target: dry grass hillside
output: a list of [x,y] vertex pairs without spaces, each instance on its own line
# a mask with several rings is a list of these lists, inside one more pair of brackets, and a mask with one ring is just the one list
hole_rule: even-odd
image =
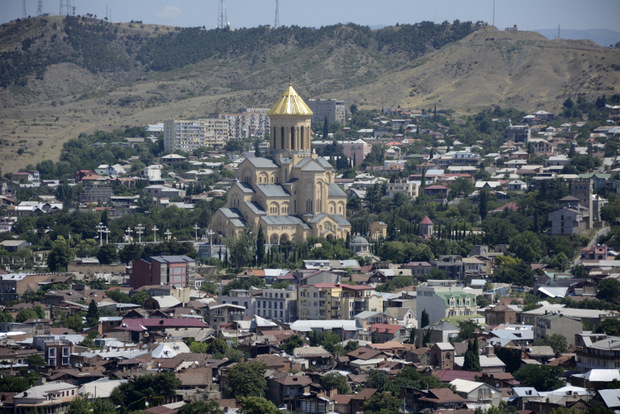
[[[85,45],[72,43],[60,17],[43,20],[29,19],[28,24],[11,23],[0,27],[0,53],[17,61],[28,51],[37,51],[48,64],[7,86],[0,87],[0,166],[3,174],[46,159],[57,159],[63,142],[82,133],[151,123],[171,118],[206,116],[212,112],[233,111],[242,106],[269,106],[286,85],[289,74],[293,76],[296,89],[305,97],[333,97],[347,100],[364,108],[391,106],[452,109],[459,113],[470,113],[492,105],[517,108],[527,111],[558,108],[566,97],[583,94],[591,97],[620,93],[620,51],[601,47],[589,41],[548,40],[532,32],[506,32],[483,28],[459,40],[415,54],[400,47],[386,47],[379,37],[357,27],[338,26],[318,40],[308,41],[297,35],[268,44],[261,44],[253,50],[219,52],[210,57],[167,70],[151,70],[136,57],[148,40],[163,35],[172,36],[180,30],[175,28],[128,24],[92,27],[109,34],[105,52],[109,54],[107,70],[93,70],[92,57]],[[398,35],[403,28],[390,28],[381,35]],[[7,72],[0,72],[1,80]]]

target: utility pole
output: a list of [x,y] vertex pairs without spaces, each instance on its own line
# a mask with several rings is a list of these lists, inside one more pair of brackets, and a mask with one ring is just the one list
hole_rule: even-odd
[[156,236],[157,236],[157,232],[159,229],[155,224],[151,230],[153,231],[154,237],[154,243],[158,242],[157,241]]
[[139,245],[141,242],[141,236],[144,232],[145,227],[140,224],[142,223],[139,223],[138,226],[135,227],[135,231],[139,238]]

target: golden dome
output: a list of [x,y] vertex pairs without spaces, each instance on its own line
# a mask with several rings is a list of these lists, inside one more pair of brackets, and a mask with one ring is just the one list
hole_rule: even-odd
[[289,80],[289,85],[278,101],[272,106],[268,112],[268,115],[297,115],[311,116],[314,114],[309,107],[297,93],[292,86],[291,82]]

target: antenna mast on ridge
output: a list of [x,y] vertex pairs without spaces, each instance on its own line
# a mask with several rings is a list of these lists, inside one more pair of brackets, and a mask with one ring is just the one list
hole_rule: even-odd
[[218,7],[218,15],[217,28],[221,29],[225,29],[228,25],[225,6],[225,0],[219,0]]
[[43,13],[43,0],[38,0],[37,12],[37,16],[41,16]]
[[26,18],[27,17],[26,4],[26,0],[22,0],[22,18]]
[[275,21],[274,19],[274,28],[278,28],[280,24],[279,19],[279,0],[276,0]]

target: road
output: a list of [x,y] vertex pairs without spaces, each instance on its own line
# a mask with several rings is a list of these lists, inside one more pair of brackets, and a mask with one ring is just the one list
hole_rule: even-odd
[[[595,235],[594,235],[590,241],[587,246],[587,248],[591,248],[596,244],[598,239],[602,236],[604,236],[608,234],[610,230],[609,226],[601,228]],[[574,259],[573,266],[579,264],[581,261],[581,256],[579,255],[578,257]]]

